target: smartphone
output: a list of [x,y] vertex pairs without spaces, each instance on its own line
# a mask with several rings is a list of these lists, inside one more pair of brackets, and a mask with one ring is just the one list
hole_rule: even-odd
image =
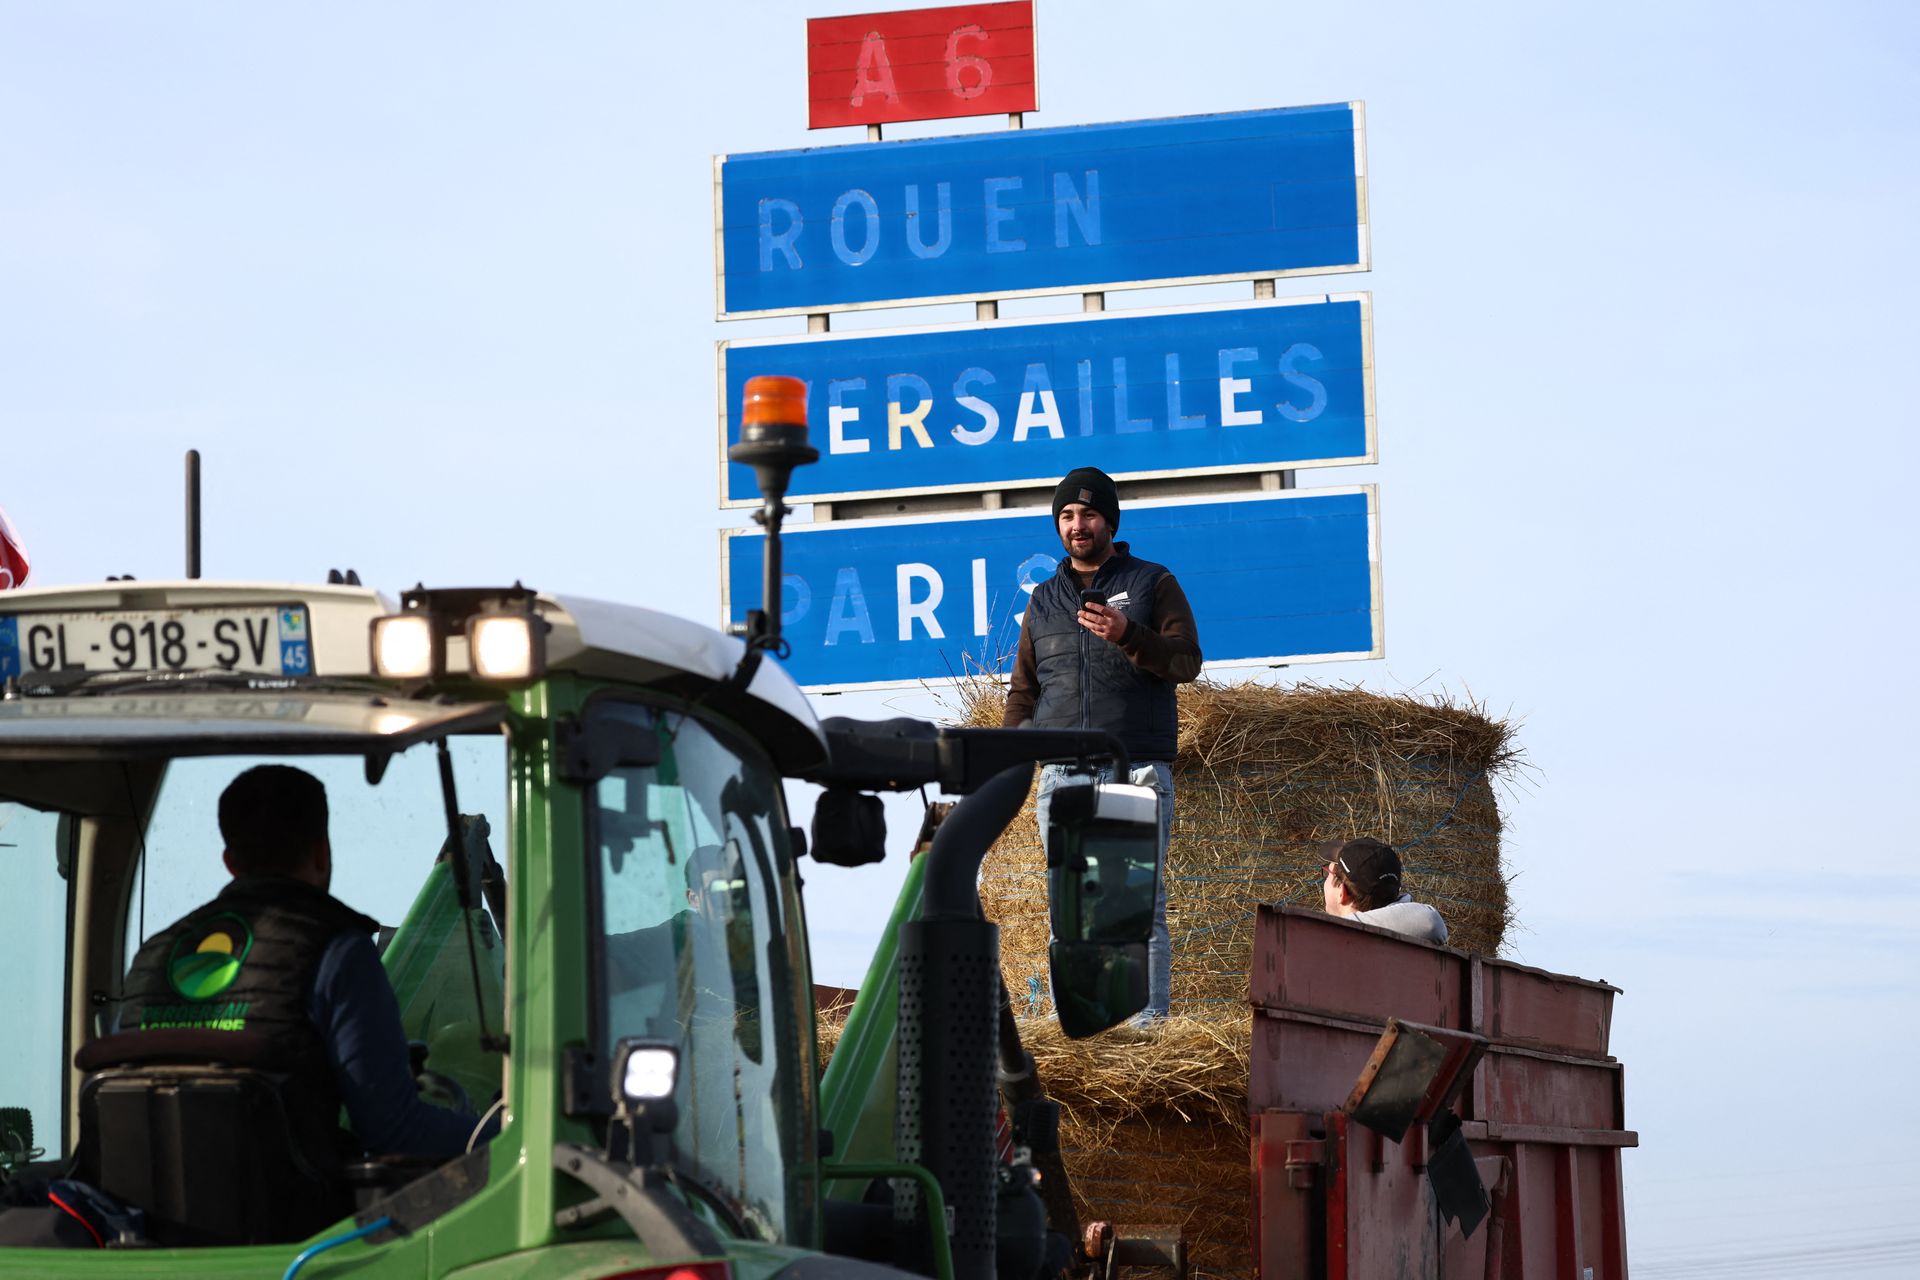
[[1082,589],[1079,593],[1079,600],[1082,608],[1092,604],[1106,605],[1109,597],[1105,591],[1094,589]]

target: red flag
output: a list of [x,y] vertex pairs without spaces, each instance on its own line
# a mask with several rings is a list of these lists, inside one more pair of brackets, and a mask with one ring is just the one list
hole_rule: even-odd
[[7,520],[4,511],[0,509],[0,591],[26,584],[29,572],[28,558],[17,537]]

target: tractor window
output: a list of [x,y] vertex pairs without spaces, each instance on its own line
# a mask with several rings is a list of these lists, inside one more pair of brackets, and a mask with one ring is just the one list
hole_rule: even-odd
[[[288,764],[316,776],[326,788],[332,861],[331,894],[380,923],[383,960],[396,991],[407,1036],[428,1044],[428,1067],[464,1090],[433,1099],[481,1109],[501,1085],[499,1055],[479,1050],[473,974],[468,962],[466,930],[447,863],[436,861],[447,843],[447,825],[434,748],[423,744],[392,757],[378,783],[369,783],[363,756],[209,757],[175,759],[168,764],[143,835],[144,858],[127,901],[125,962],[130,965],[143,942],[218,894],[229,880],[218,823],[219,796],[238,775],[257,764]],[[458,804],[471,857],[507,863],[506,744],[499,734],[451,738]],[[504,945],[485,907],[472,912],[489,1030],[501,1031]]]
[[68,889],[63,870],[71,826],[56,813],[13,802],[0,802],[0,939],[6,943],[8,997],[0,1006],[6,1052],[0,1055],[0,1176],[40,1148],[57,1156],[65,1151],[61,1088],[64,1062]]
[[680,1047],[674,1163],[730,1205],[741,1229],[768,1239],[806,1239],[811,1198],[795,1172],[807,1156],[803,1134],[811,1076],[797,1020],[811,1007],[801,1000],[804,966],[790,894],[789,851],[779,780],[769,766],[689,717],[611,703],[596,712],[646,726],[661,742],[658,765],[620,768],[596,784],[590,817],[596,850],[598,1041],[603,1056],[624,1036],[665,1039]]
[[[129,899],[127,959],[131,960],[140,943],[214,896],[230,879],[221,857],[218,804],[221,793],[240,773],[258,764],[287,764],[315,775],[326,787],[333,858],[333,895],[388,927],[398,925],[414,905],[447,838],[447,826],[433,747],[424,744],[392,757],[378,784],[369,784],[362,756],[236,756],[179,758],[169,763],[144,832],[144,851],[150,863]],[[504,738],[492,735],[453,738],[450,742],[460,810],[487,818],[495,855],[505,863],[506,779]]]

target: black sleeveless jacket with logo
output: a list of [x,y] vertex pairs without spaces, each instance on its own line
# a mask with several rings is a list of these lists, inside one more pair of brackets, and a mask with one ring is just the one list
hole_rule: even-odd
[[[1119,646],[1096,637],[1077,623],[1081,585],[1065,558],[1054,575],[1037,586],[1029,599],[1025,624],[1033,645],[1039,694],[1029,724],[1039,728],[1101,728],[1117,734],[1133,761],[1171,761],[1178,741],[1175,685],[1138,667]],[[1117,542],[1114,554],[1095,571],[1089,588],[1107,592],[1109,606],[1127,617],[1129,626],[1151,627],[1156,583],[1168,571],[1164,566],[1132,557]]]
[[[148,940],[137,955],[124,984],[119,1027],[124,1033],[165,1029],[254,1032],[271,1043],[270,1063],[290,1076],[282,1089],[297,1133],[335,1133],[341,1104],[326,1043],[309,1015],[310,996],[321,960],[330,942],[345,932],[374,933],[378,924],[315,886],[281,877],[235,878],[215,898]],[[333,1153],[314,1149],[310,1155],[323,1161]]]

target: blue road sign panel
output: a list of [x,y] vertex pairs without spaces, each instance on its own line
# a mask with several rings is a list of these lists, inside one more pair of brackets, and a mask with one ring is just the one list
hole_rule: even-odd
[[800,377],[809,384],[808,416],[821,461],[795,471],[789,495],[813,499],[979,488],[1057,479],[1097,449],[1103,469],[1123,479],[1374,462],[1369,301],[1363,294],[1329,298],[1269,300],[1213,308],[1115,312],[1018,322],[721,342],[723,506],[759,502],[752,468],[725,461],[725,447],[739,438],[737,417],[747,379],[766,373]]
[[[1029,591],[1055,571],[1063,552],[1046,509],[935,519],[879,520],[790,527],[783,538],[783,634],[793,647],[785,664],[798,681],[815,690],[897,686],[1010,668]],[[1121,533],[1137,555],[1167,565],[1177,576],[1193,607],[1209,667],[1374,658],[1384,654],[1375,490],[1365,486],[1234,497],[1130,502],[1123,507]],[[735,623],[760,604],[764,534],[723,532],[724,612]]]
[[1364,126],[1361,105],[1345,104],[732,155],[715,158],[719,317],[797,313],[913,301],[1014,296],[1140,283],[1229,279],[1366,269]]

